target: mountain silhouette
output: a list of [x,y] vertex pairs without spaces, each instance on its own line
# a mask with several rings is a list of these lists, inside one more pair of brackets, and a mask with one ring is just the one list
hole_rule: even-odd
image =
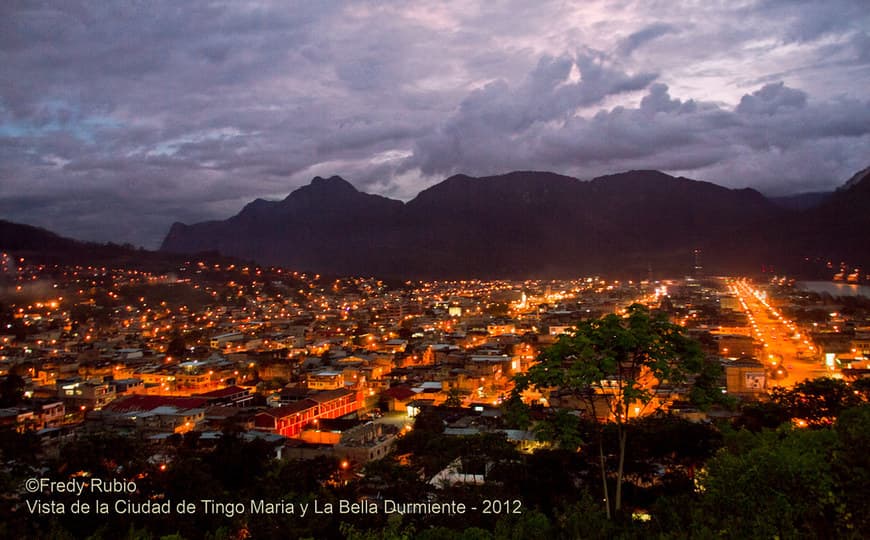
[[710,183],[648,170],[629,171],[584,181],[550,172],[522,171],[481,178],[458,174],[428,188],[407,203],[361,192],[341,177],[315,178],[280,201],[254,200],[230,219],[192,224],[173,223],[159,253],[120,245],[79,242],[36,227],[0,221],[0,249],[48,262],[170,268],[194,254],[217,260],[229,258],[332,275],[371,275],[389,278],[556,278],[595,274],[614,276],[645,276],[651,267],[657,276],[683,275],[692,269],[694,249],[701,249],[704,269],[709,274],[756,273],[762,268],[783,273],[801,273],[822,260],[868,268],[870,261],[870,169],[864,169],[835,191],[795,205],[769,199],[753,189],[729,189]]
[[[363,193],[341,178],[316,178],[281,201],[254,201],[229,220],[172,226],[161,249],[173,252],[216,250],[224,254],[323,273],[376,275],[411,278],[565,277],[591,273],[639,274],[651,266],[664,272],[685,272],[692,266],[692,250],[701,247],[709,261],[728,271],[753,270],[761,264],[777,264],[793,259],[793,242],[783,242],[783,228],[792,227],[807,215],[820,215],[840,200],[834,195],[810,210],[798,211],[781,206],[753,189],[729,189],[714,184],[649,170],[635,170],[585,181],[548,172],[520,171],[497,176],[475,177],[457,174],[423,191],[406,203]],[[832,211],[839,216],[853,210]]]

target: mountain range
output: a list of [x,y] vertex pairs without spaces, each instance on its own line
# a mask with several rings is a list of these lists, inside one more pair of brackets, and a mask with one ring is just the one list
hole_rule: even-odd
[[341,177],[317,178],[280,201],[254,200],[229,220],[172,225],[160,250],[178,253],[217,251],[224,255],[333,275],[371,275],[407,278],[488,278],[565,277],[599,273],[611,275],[645,275],[649,268],[662,275],[684,274],[692,267],[694,249],[701,249],[701,264],[714,273],[755,272],[762,267],[795,272],[809,261],[843,260],[855,265],[870,263],[870,167],[858,173],[836,192],[773,200],[752,189],[729,189],[710,183],[648,170],[629,171],[585,181],[548,172],[523,171],[488,177],[453,176],[425,190],[407,203],[361,192]]
[[[70,239],[38,227],[0,220],[0,250],[14,254],[29,261],[47,264],[93,266],[103,266],[115,268],[132,268],[160,273],[172,271],[189,259],[186,255],[174,253],[147,250],[129,245],[120,245],[111,243],[101,244]],[[232,264],[240,261],[222,256],[216,253],[205,253],[202,258],[212,264]]]

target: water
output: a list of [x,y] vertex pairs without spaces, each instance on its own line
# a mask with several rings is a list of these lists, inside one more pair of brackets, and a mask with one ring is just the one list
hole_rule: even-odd
[[821,294],[826,293],[834,297],[841,296],[862,296],[870,298],[870,286],[834,282],[818,281],[797,282],[797,287],[803,289]]

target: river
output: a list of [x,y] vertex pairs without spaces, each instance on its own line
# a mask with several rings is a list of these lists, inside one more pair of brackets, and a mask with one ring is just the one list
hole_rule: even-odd
[[796,287],[821,294],[826,293],[834,297],[841,296],[862,296],[870,298],[870,286],[852,284],[836,282],[818,281],[805,281],[796,283]]

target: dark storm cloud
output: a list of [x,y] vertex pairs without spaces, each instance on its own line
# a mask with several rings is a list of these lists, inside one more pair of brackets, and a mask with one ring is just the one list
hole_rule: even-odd
[[68,0],[0,3],[0,217],[44,226],[78,238],[156,245],[172,222],[225,218],[256,197],[280,198],[317,175],[339,174],[368,191],[406,199],[451,172],[484,174],[536,167],[586,177],[633,168],[659,168],[733,186],[753,185],[774,192],[832,187],[865,166],[870,147],[867,87],[870,77],[870,16],[863,0],[826,2],[760,1],[746,4],[591,0],[584,3],[458,0],[433,3],[321,2],[116,2]]
[[772,115],[783,109],[799,109],[805,107],[808,95],[802,91],[785,87],[783,82],[766,85],[750,95],[744,95],[736,109],[737,113],[752,114],[761,114]]
[[[557,122],[529,123],[521,130],[510,131],[510,136],[480,137],[481,133],[490,129],[490,118],[463,106],[439,133],[418,146],[414,157],[426,171],[427,166],[442,174],[461,170],[481,174],[493,173],[493,164],[507,164],[504,171],[523,165],[527,168],[554,168],[584,177],[629,168],[657,168],[670,171],[698,171],[697,176],[729,185],[752,185],[779,193],[810,186],[831,174],[822,172],[835,167],[837,181],[862,164],[870,147],[870,102],[845,99],[819,104],[808,103],[806,93],[775,82],[743,97],[737,107],[729,109],[716,104],[671,98],[665,84],[652,84],[638,107],[618,107],[587,117],[573,115],[568,106]],[[758,161],[760,157],[765,166],[750,170],[746,165],[731,167],[729,163]],[[820,159],[823,149],[838,159]],[[790,162],[802,163],[806,159],[816,159],[815,163],[792,166]],[[747,171],[735,177],[719,171]],[[513,103],[509,110],[522,110],[523,106]],[[513,96],[509,89],[501,88],[500,94]]]
[[[510,140],[525,135],[532,135],[538,131],[538,124],[564,120],[581,107],[598,103],[609,96],[643,89],[657,76],[649,73],[629,74],[607,64],[599,53],[584,51],[574,57],[567,56],[542,58],[535,68],[518,87],[513,88],[503,80],[494,81],[471,93],[460,105],[458,110],[437,132],[421,139],[406,167],[414,167],[429,175],[459,171],[471,173],[487,173],[514,167],[520,167],[534,157],[521,149],[526,146]],[[574,81],[569,79],[573,67],[579,71],[580,80]]]
[[813,0],[764,0],[748,7],[742,12],[746,15],[764,20],[780,21],[786,26],[781,38],[789,42],[805,42],[812,41],[827,34],[833,34],[854,28],[856,23],[867,18],[868,7],[865,0],[828,0],[824,2]]
[[675,27],[669,24],[661,23],[655,23],[631,34],[627,37],[619,44],[618,49],[619,53],[623,55],[630,55],[634,50],[650,41],[669,33],[673,33],[677,31]]

